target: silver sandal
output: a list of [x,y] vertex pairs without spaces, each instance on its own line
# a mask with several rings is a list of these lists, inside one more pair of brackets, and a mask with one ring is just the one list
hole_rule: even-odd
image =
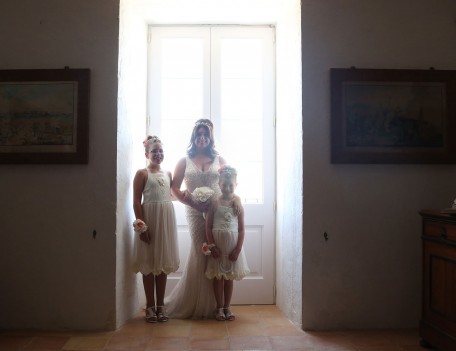
[[225,316],[225,320],[229,321],[233,321],[235,320],[235,316],[231,311],[229,307],[225,307],[223,308]]
[[156,312],[154,307],[150,307],[146,308],[146,314],[145,316],[146,322],[151,323],[155,323],[158,321]]
[[218,321],[225,321],[225,317],[224,310],[223,308],[218,308],[216,314],[215,319]]
[[157,318],[158,322],[167,322],[169,319],[167,315],[166,316],[165,307],[163,306],[157,306]]

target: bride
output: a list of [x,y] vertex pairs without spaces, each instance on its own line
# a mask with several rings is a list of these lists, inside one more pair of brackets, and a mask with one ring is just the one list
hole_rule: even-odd
[[[185,318],[197,319],[214,318],[216,303],[213,291],[212,282],[205,275],[207,257],[202,252],[202,245],[206,241],[204,212],[208,210],[210,202],[200,203],[193,199],[191,194],[197,187],[208,187],[215,191],[213,197],[218,197],[221,193],[219,186],[219,176],[218,169],[225,164],[225,160],[219,156],[214,146],[213,125],[209,119],[201,119],[195,122],[187,152],[187,157],[182,158],[176,165],[171,188],[174,196],[185,205],[185,211],[191,237],[191,246],[187,261],[181,278],[169,295],[165,300],[165,304],[168,315],[172,318],[187,319]],[[181,185],[185,180],[186,190],[181,192]],[[236,209],[239,204],[235,204]]]

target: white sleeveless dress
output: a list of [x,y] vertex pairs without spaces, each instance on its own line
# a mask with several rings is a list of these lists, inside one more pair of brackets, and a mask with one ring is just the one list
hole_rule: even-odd
[[218,258],[208,257],[208,264],[206,270],[206,275],[209,279],[218,278],[216,279],[235,280],[241,280],[250,273],[245,254],[243,248],[242,248],[237,260],[234,262],[230,261],[228,256],[237,245],[238,237],[238,217],[234,215],[233,207],[228,207],[218,204],[214,214],[212,233],[217,247],[221,252],[221,257]]
[[141,241],[138,233],[134,232],[133,261],[133,269],[135,273],[140,272],[145,275],[152,274],[157,275],[163,272],[167,274],[177,271],[179,264],[179,257],[177,235],[177,229],[174,208],[171,200],[170,185],[170,178],[166,171],[153,173],[148,169],[148,177],[143,192],[142,208],[145,222],[148,227],[151,238],[150,244]]
[[[216,303],[214,295],[212,281],[205,276],[207,261],[208,257],[203,254],[202,249],[202,244],[207,241],[205,231],[205,220],[202,213],[186,205],[186,216],[191,237],[191,246],[187,261],[181,278],[175,287],[165,299],[166,311],[171,318],[192,319],[199,319],[214,318]],[[210,168],[204,172],[197,168],[191,159],[187,157],[184,179],[187,188],[191,193],[195,188],[204,186],[212,188],[215,192],[214,196],[218,196],[221,194],[219,186],[219,176],[218,171],[220,164],[219,157],[216,157]]]

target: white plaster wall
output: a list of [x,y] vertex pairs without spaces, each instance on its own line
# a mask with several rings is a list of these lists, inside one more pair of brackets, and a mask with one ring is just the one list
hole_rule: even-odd
[[[79,68],[91,68],[89,165],[0,165],[0,272],[1,280],[0,317],[0,329],[30,328],[39,329],[111,329],[115,327],[116,219],[116,147],[118,24],[118,2],[110,0],[87,1],[71,0],[18,0],[14,1],[0,0],[0,69]],[[91,238],[93,229],[97,231],[96,239]]]
[[[451,165],[338,165],[330,163],[330,137],[329,68],[336,67],[426,69],[432,66],[438,69],[456,69],[456,2],[447,0],[389,0],[385,1],[333,0],[302,0],[303,82],[303,170],[304,174],[303,227],[303,329],[378,328],[417,327],[420,315],[421,283],[420,208],[448,208],[456,194],[455,182],[456,168]],[[330,240],[325,241],[322,234],[326,231]]]
[[145,167],[144,147],[142,143],[146,136],[146,120],[147,54],[147,25],[141,17],[141,8],[127,5],[129,1],[120,1],[119,74],[118,131],[117,166],[117,272],[117,326],[120,326],[140,310],[140,298],[143,294],[141,274],[135,275],[132,270],[132,260],[133,232],[132,223],[135,219],[133,209],[133,179],[137,169]]

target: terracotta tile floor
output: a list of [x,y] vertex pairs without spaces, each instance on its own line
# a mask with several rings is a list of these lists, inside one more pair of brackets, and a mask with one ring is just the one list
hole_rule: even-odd
[[417,330],[342,331],[322,332],[305,332],[295,327],[275,306],[257,305],[253,306],[233,306],[232,310],[236,315],[236,322],[220,322],[213,320],[198,321],[186,320],[171,320],[166,323],[149,324],[144,321],[142,313],[128,322],[117,331],[107,332],[92,332],[12,331],[0,331],[0,351],[32,350],[37,351],[63,350],[68,351],[123,351],[190,350],[291,350],[314,351],[424,351],[419,345],[419,338]]

